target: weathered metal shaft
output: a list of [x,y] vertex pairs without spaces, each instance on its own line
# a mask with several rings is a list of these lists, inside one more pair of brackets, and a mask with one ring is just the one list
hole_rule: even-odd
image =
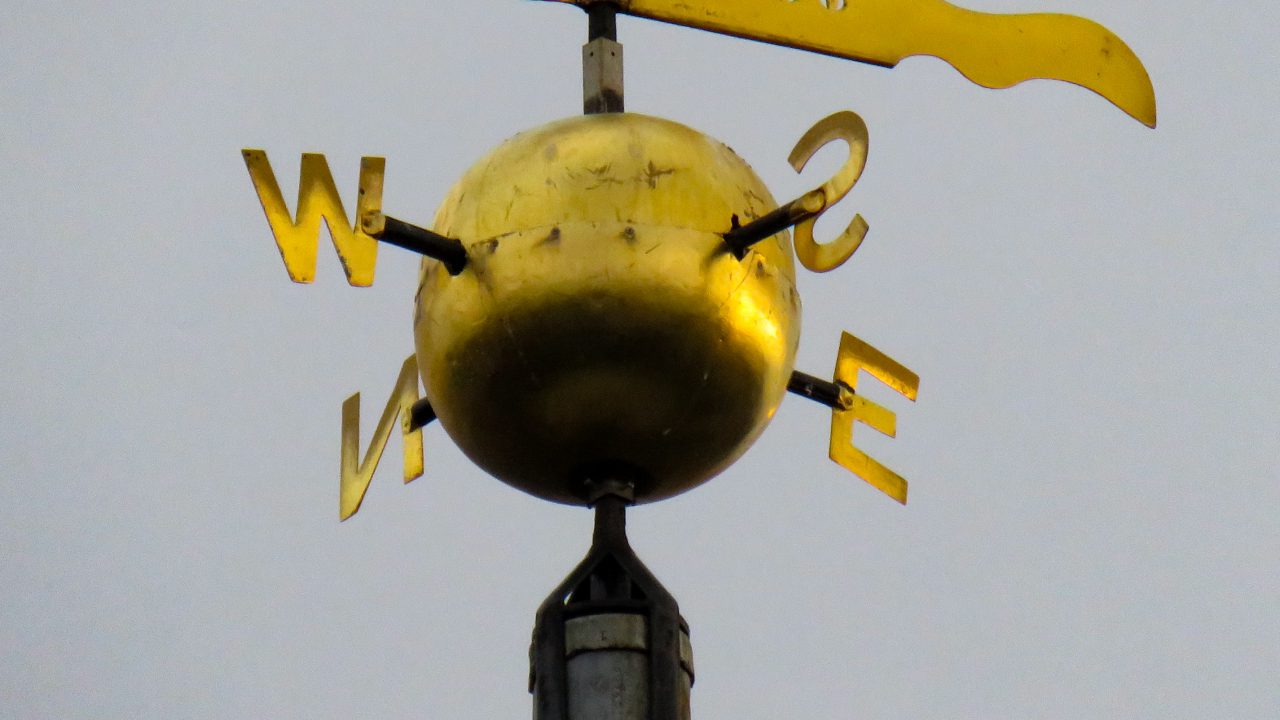
[[584,114],[617,113],[624,112],[623,46],[617,41],[616,22],[617,7],[608,3],[599,3],[588,6],[589,26],[588,42],[583,46]]

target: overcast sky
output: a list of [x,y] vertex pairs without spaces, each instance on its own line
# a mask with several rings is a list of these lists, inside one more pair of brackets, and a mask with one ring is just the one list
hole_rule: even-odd
[[[628,108],[684,122],[734,146],[783,200],[821,182],[840,159],[831,148],[801,177],[784,160],[804,130],[831,111],[855,109],[870,125],[871,160],[841,212],[862,212],[872,230],[854,260],[828,276],[799,272],[805,319],[798,367],[828,376],[841,330],[853,331],[922,375],[919,403],[871,390],[900,415],[896,441],[859,432],[860,444],[911,480],[911,503],[903,509],[826,459],[827,411],[790,397],[756,447],[720,477],[680,498],[631,512],[632,544],[677,598],[691,626],[697,669],[695,719],[1063,718],[1280,718],[1280,383],[1279,10],[1273,2],[970,1],[977,10],[1063,10],[1110,26],[1146,61],[1160,98],[1160,129],[1151,132],[1090,92],[1045,81],[995,93],[972,85],[937,59],[911,59],[892,71],[625,18]],[[337,523],[340,402],[358,389],[375,416],[411,343],[415,257],[386,249],[373,289],[350,289],[327,248],[312,287],[289,283],[240,157],[241,147],[265,147],[292,203],[299,152],[325,152],[346,198],[353,198],[360,155],[387,156],[385,207],[390,214],[427,224],[450,186],[482,153],[518,131],[579,111],[583,16],[571,7],[515,0],[379,2],[54,3],[11,0],[0,7],[0,192],[9,222],[0,287],[0,464],[10,505],[0,532],[0,716],[18,718],[528,718],[527,647],[535,608],[588,548],[590,513],[536,501],[486,476],[466,460],[437,425],[426,432],[426,477],[400,485],[397,439],[356,518]]]

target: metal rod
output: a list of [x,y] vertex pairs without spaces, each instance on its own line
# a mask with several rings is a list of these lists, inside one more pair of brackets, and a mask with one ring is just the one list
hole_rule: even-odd
[[585,114],[624,113],[624,94],[623,47],[617,40],[616,16],[618,11],[617,5],[609,2],[596,2],[585,7],[588,17],[588,41],[583,47],[583,108]]
[[799,371],[793,371],[791,378],[788,383],[788,391],[809,399],[836,410],[842,410],[846,409],[844,397],[853,392],[848,387],[837,382],[826,381]]
[[468,259],[465,246],[459,240],[447,237],[426,229],[380,213],[374,213],[362,219],[362,228],[368,235],[380,241],[436,259],[442,262],[450,274],[456,276],[466,267]]
[[412,406],[410,414],[411,418],[410,423],[410,430],[417,430],[431,423],[438,417],[428,399],[424,398],[419,400]]
[[604,2],[598,2],[588,6],[586,10],[589,20],[589,31],[588,42],[600,38],[604,38],[617,42],[616,16],[618,9],[615,4]]
[[593,546],[606,547],[630,547],[626,534],[626,508],[629,502],[617,494],[608,494],[601,497],[595,504],[595,518],[593,536]]
[[739,260],[743,259],[748,249],[755,244],[815,216],[821,211],[823,204],[823,196],[821,191],[812,191],[797,199],[783,205],[741,227],[736,216],[732,220],[733,228],[722,235],[730,250]]

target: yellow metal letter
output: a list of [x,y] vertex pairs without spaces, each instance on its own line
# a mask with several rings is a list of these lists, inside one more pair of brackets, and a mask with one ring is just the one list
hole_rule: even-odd
[[[907,481],[857,448],[852,444],[853,422],[859,421],[890,437],[896,437],[896,417],[891,411],[856,394],[851,394],[844,408],[833,412],[829,450],[831,459],[902,504],[907,501]],[[916,374],[868,344],[848,333],[843,332],[834,377],[837,382],[856,392],[859,369],[865,370],[874,377],[909,399],[916,401],[920,379]]]
[[[324,220],[350,285],[363,287],[373,284],[378,242],[349,221],[325,157],[321,154],[309,153],[302,154],[296,220],[290,215],[272,168],[264,150],[244,149],[243,157],[290,277],[296,283],[310,283],[314,280],[318,249],[320,221]],[[379,157],[364,157],[361,161],[357,219],[367,213],[380,211],[385,160]]]
[[861,117],[851,111],[841,111],[818,122],[800,139],[787,160],[799,174],[818,150],[835,140],[843,140],[848,144],[849,156],[839,172],[821,187],[807,194],[803,200],[814,215],[796,225],[794,231],[794,244],[797,257],[806,268],[815,272],[827,272],[840,266],[857,250],[868,231],[868,225],[861,215],[856,215],[842,234],[834,241],[821,245],[816,243],[813,236],[814,225],[824,212],[844,197],[858,181],[866,164],[869,139],[867,126]]
[[[908,56],[929,55],[946,61],[972,82],[990,88],[1006,88],[1034,78],[1061,80],[1093,90],[1145,125],[1156,126],[1156,101],[1149,75],[1135,54],[1118,36],[1091,20],[1059,13],[999,14],[970,11],[941,0],[615,0],[620,11],[637,16],[893,68]],[[601,0],[554,0],[585,6]]]
[[411,408],[419,400],[417,356],[412,354],[404,362],[362,462],[358,462],[359,440],[360,394],[356,393],[343,403],[342,424],[340,506],[340,520],[346,520],[358,511],[378,465],[398,415],[403,436],[404,482],[408,483],[424,474],[422,429],[411,430]]

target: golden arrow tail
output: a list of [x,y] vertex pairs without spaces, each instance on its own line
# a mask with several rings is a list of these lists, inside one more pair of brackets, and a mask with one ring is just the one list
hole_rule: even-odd
[[[975,84],[1000,90],[1033,79],[1052,79],[1072,83],[1092,90],[1147,126],[1154,128],[1157,122],[1156,101],[1150,77],[1138,57],[1119,37],[1094,21],[1063,14],[994,14],[967,10],[941,0],[617,0],[612,3],[627,14],[893,68],[904,58],[923,54],[943,59]],[[585,7],[600,0],[551,0]]]

